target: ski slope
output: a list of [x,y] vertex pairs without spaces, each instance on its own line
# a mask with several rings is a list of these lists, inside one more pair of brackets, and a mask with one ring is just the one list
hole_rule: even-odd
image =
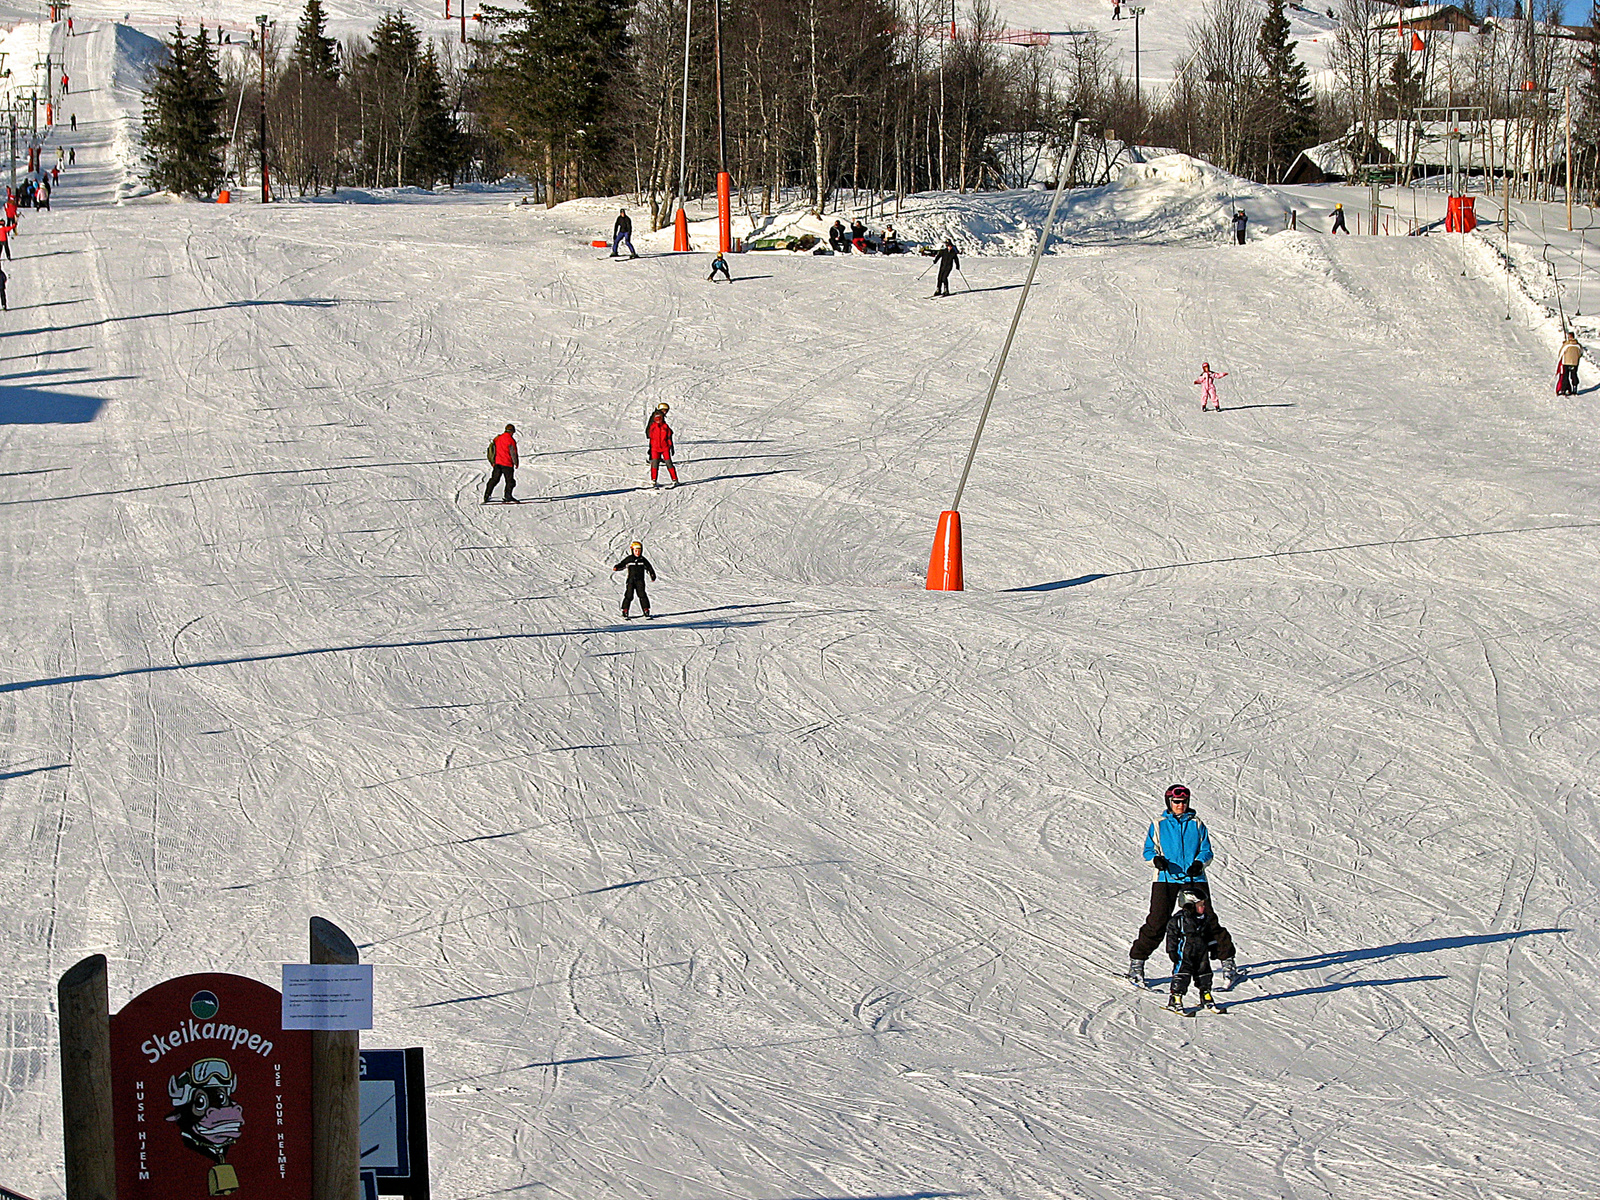
[[[346,927],[378,969],[378,1019],[365,1044],[428,1047],[435,1196],[675,1197],[1591,1197],[1600,1187],[1595,894],[1599,873],[1594,369],[1576,400],[1551,395],[1558,326],[1520,283],[1508,312],[1504,273],[1481,240],[1273,234],[1270,204],[1314,214],[1356,191],[1262,193],[1247,247],[1218,237],[1214,175],[1171,164],[1123,190],[1075,196],[1028,306],[965,497],[967,593],[921,590],[935,516],[949,500],[1027,264],[1014,253],[967,254],[952,298],[931,301],[921,259],[735,255],[733,286],[704,283],[709,255],[671,256],[669,232],[637,237],[644,258],[613,263],[587,243],[609,229],[614,203],[516,206],[514,193],[344,194],[363,203],[197,205],[128,195],[116,91],[85,89],[77,154],[48,214],[24,212],[0,339],[0,594],[3,598],[0,943],[12,980],[0,998],[0,1183],[41,1200],[62,1196],[54,980],[86,953],[110,957],[113,1008],[162,978],[212,968],[275,982],[317,913]],[[1141,840],[1167,783],[1187,781],[1218,850],[1213,886],[1249,973],[1224,1018],[1178,1021],[1117,979],[1147,898]],[[509,420],[520,430],[519,507],[480,506],[484,443]],[[620,622],[614,564],[638,536],[659,573],[652,622]],[[960,227],[978,249],[1019,251],[1017,197],[970,198]],[[645,491],[643,417],[670,401],[683,487]],[[1193,379],[1203,358],[1222,371],[1222,413],[1201,414]],[[1159,235],[1113,237],[1119,203]],[[930,230],[954,222],[958,201],[935,198]]]

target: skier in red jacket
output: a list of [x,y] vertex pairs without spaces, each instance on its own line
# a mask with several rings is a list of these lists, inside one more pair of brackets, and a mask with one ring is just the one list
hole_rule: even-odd
[[513,496],[515,485],[515,469],[519,464],[514,425],[508,424],[503,433],[495,437],[489,445],[487,455],[492,471],[484,496],[483,504],[488,504],[495,484],[504,478],[503,503],[519,503]]
[[672,459],[673,449],[673,432],[665,419],[670,406],[664,402],[659,404],[647,423],[645,430],[649,445],[650,474],[653,487],[661,487],[658,477],[659,464],[665,462],[672,484],[676,486],[678,478]]

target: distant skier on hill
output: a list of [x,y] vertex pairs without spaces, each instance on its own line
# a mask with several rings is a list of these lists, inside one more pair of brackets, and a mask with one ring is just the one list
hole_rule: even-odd
[[1209,405],[1215,405],[1216,411],[1220,411],[1220,401],[1216,387],[1216,380],[1227,376],[1228,372],[1213,372],[1208,362],[1203,362],[1201,376],[1193,382],[1202,386],[1202,411],[1206,411]]
[[642,542],[634,541],[630,547],[630,554],[613,567],[613,572],[627,571],[625,591],[621,607],[623,618],[629,618],[632,600],[637,596],[643,615],[647,618],[651,617],[650,603],[645,586],[646,572],[653,583],[657,577],[652,565],[642,554]]
[[934,296],[942,295],[946,296],[950,294],[949,279],[952,269],[959,270],[960,265],[959,256],[952,239],[947,237],[941,249],[935,252],[924,248],[923,253],[933,256],[938,267]]
[[[1127,979],[1137,987],[1145,986],[1144,963],[1161,940],[1178,894],[1187,889],[1205,897],[1209,910],[1211,897],[1205,871],[1213,856],[1206,827],[1190,809],[1190,791],[1184,784],[1174,784],[1166,790],[1164,813],[1150,825],[1145,842],[1144,857],[1158,872],[1152,883],[1149,912],[1131,948]],[[1234,943],[1228,931],[1217,923],[1208,936],[1214,944],[1210,952],[1221,961],[1226,986],[1231,987],[1237,977]],[[1216,922],[1215,915],[1209,915],[1209,922]]]
[[485,492],[483,503],[489,504],[496,483],[504,479],[503,503],[513,504],[518,502],[513,495],[515,487],[515,470],[519,463],[519,458],[514,425],[508,423],[503,433],[495,437],[488,446],[487,457],[492,470]]
[[712,261],[710,273],[707,277],[708,281],[714,281],[718,273],[721,273],[726,281],[732,282],[727,261],[724,255],[719,251]]
[[664,463],[667,467],[672,484],[676,486],[678,478],[672,458],[673,452],[673,431],[665,418],[671,406],[662,401],[657,407],[647,422],[645,429],[648,445],[650,476],[653,487],[659,487],[658,472],[659,466]]
[[1348,237],[1349,232],[1346,226],[1342,203],[1336,203],[1335,209],[1329,214],[1333,219],[1331,234],[1345,233]]
[[1191,980],[1199,987],[1200,1009],[1214,1013],[1225,1012],[1212,996],[1213,973],[1209,958],[1217,945],[1219,925],[1210,913],[1206,897],[1192,887],[1180,892],[1177,898],[1178,909],[1166,923],[1165,950],[1174,964],[1167,1006],[1169,1011],[1184,1013],[1183,997]]
[[630,258],[639,258],[631,240],[632,223],[625,208],[619,210],[619,214],[614,222],[613,241],[610,257],[619,257],[620,246],[626,242]]
[[1236,239],[1237,244],[1244,245],[1246,241],[1246,232],[1248,221],[1247,215],[1243,209],[1237,209],[1232,218],[1232,226]]

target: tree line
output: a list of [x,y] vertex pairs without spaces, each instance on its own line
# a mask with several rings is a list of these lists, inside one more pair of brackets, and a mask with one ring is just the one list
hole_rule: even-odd
[[[988,0],[710,0],[607,0],[519,0],[517,7],[486,5],[471,43],[428,42],[400,12],[387,14],[369,36],[338,44],[326,35],[321,0],[308,0],[292,43],[269,32],[265,54],[268,165],[277,189],[305,193],[341,186],[422,186],[523,173],[548,205],[578,195],[634,193],[662,225],[685,199],[714,189],[718,169],[730,171],[742,207],[753,215],[802,199],[814,210],[883,202],[915,191],[1012,187],[1050,173],[1039,165],[1082,115],[1098,137],[1181,149],[1246,177],[1275,183],[1300,150],[1355,128],[1370,137],[1386,122],[1408,121],[1419,106],[1478,106],[1490,117],[1520,117],[1525,147],[1502,146],[1500,158],[1529,164],[1553,162],[1552,116],[1571,86],[1583,177],[1592,191],[1600,182],[1600,0],[1586,41],[1559,28],[1559,0],[1540,0],[1539,22],[1495,11],[1505,0],[1463,0],[1478,33],[1429,41],[1421,53],[1394,26],[1396,10],[1383,0],[1335,0],[1329,78],[1314,89],[1290,35],[1284,0],[1209,0],[1187,32],[1189,50],[1170,82],[1136,89],[1117,62],[1110,40],[1093,31],[1045,46],[1006,45],[1002,18]],[[145,123],[152,185],[203,196],[226,180],[256,177],[261,46],[219,57],[217,39],[178,28],[149,93]],[[1359,161],[1380,153],[1358,133],[1352,149]],[[1519,187],[1545,178],[1530,164]]]

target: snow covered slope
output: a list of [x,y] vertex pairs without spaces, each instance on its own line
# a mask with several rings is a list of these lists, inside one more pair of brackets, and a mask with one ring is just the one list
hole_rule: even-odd
[[[53,982],[85,953],[110,956],[113,1006],[163,977],[208,967],[274,980],[318,912],[349,928],[378,969],[377,1045],[428,1046],[436,1196],[619,1197],[1591,1197],[1600,1186],[1596,1112],[1600,709],[1593,397],[1553,398],[1554,322],[1520,300],[1507,321],[1495,259],[1454,239],[1261,234],[1242,249],[1195,235],[1111,238],[1116,195],[1085,201],[1061,251],[1044,262],[965,497],[968,593],[920,590],[934,518],[949,498],[1026,265],[1016,256],[966,260],[971,290],[930,302],[921,259],[738,255],[733,286],[704,283],[707,255],[670,256],[666,233],[639,238],[643,259],[614,263],[588,245],[616,210],[599,200],[544,211],[485,192],[356,205],[115,203],[116,177],[93,166],[65,174],[53,214],[24,213],[0,343],[1,833],[10,861],[0,880],[0,1182],[43,1200],[61,1196]],[[1219,906],[1252,973],[1223,1019],[1181,1023],[1116,979],[1145,903],[1144,827],[1173,779],[1188,781],[1216,842]],[[522,438],[521,507],[480,507],[483,444],[509,420]],[[659,572],[652,623],[619,621],[613,564],[637,536]],[[643,414],[670,401],[684,487],[643,491]],[[1215,180],[1178,162],[1141,192],[1157,215],[1206,209]],[[1225,371],[1222,413],[1201,414],[1193,379],[1202,358]],[[79,135],[96,156],[112,152],[99,118]]]

